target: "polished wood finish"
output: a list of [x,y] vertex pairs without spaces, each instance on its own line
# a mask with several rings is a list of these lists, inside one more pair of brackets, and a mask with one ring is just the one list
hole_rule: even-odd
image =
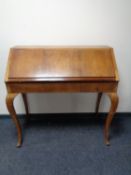
[[[103,48],[47,48],[27,48],[29,49],[23,48],[15,48],[11,49],[10,60],[10,66],[8,80],[13,82],[18,80],[23,81],[34,81],[34,79],[37,81],[73,81],[84,81],[91,80],[89,81],[102,80],[108,81],[112,80],[115,80],[114,64],[112,54],[112,49],[110,48],[105,48],[103,51]],[[15,65],[15,70],[14,67],[14,63]]]
[[111,102],[111,108],[105,124],[104,135],[106,144],[109,144],[109,128],[113,117],[117,107],[118,101],[117,90],[119,78],[113,50],[111,47],[104,46],[100,47],[80,47],[76,46],[68,47],[26,47],[23,46],[19,47],[10,48],[10,52],[6,71],[5,80],[6,85],[8,94],[7,95],[7,106],[10,113],[12,117],[15,122],[18,132],[18,146],[20,146],[22,139],[22,135],[19,122],[14,109],[13,104],[14,97],[21,92],[24,102],[27,116],[29,116],[29,113],[27,100],[26,93],[37,92],[97,92],[98,94],[97,102],[96,107],[96,113],[98,113],[102,93],[106,93],[109,95]]

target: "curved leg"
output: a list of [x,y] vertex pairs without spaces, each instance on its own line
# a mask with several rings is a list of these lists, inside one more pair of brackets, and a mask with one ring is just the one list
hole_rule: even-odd
[[24,104],[27,117],[27,120],[29,120],[29,111],[28,104],[27,95],[24,93],[22,93],[22,96]]
[[97,98],[96,107],[95,111],[97,117],[99,110],[99,109],[101,98],[103,93],[101,92],[99,92]]
[[112,120],[117,108],[119,100],[117,94],[118,93],[108,93],[109,99],[110,97],[111,105],[110,110],[106,120],[104,129],[105,143],[106,145],[110,145],[109,138],[109,131]]
[[21,146],[22,142],[22,131],[21,126],[16,114],[13,103],[14,99],[15,98],[17,94],[15,93],[8,93],[6,99],[6,104],[9,112],[16,126],[18,134],[18,141],[16,146],[19,147]]

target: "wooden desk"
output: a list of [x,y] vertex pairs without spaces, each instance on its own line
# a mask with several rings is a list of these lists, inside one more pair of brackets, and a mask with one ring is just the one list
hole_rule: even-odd
[[105,122],[104,131],[104,139],[106,144],[109,145],[109,131],[110,125],[117,108],[118,102],[117,90],[118,82],[119,81],[117,68],[113,51],[113,49],[109,47],[15,47],[10,49],[10,51],[5,79],[7,89],[7,93],[6,102],[8,110],[13,119],[17,129],[18,135],[18,140],[17,147],[20,147],[22,143],[22,129],[15,111],[13,103],[15,97],[21,92],[23,98],[27,115],[29,117],[26,93],[39,92],[39,93],[46,92],[97,92],[98,94],[97,102],[96,107],[96,113],[98,113],[102,93],[106,93],[109,97],[111,102],[110,110]]

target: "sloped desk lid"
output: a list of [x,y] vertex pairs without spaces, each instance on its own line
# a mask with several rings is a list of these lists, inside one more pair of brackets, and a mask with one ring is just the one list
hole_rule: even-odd
[[15,47],[10,49],[7,72],[7,76],[6,81],[25,81],[23,82],[30,81],[86,81],[115,81],[117,78],[116,65],[113,53],[113,49],[109,47]]

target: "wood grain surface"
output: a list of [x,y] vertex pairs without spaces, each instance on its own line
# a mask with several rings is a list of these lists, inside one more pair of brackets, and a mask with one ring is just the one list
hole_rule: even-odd
[[89,81],[99,80],[110,81],[116,79],[114,60],[112,53],[112,48],[108,47],[83,47],[79,48],[75,47],[63,47],[59,48],[47,47],[43,47],[39,48],[35,47],[34,48],[30,47],[24,48],[15,47],[10,50],[9,64],[8,73],[7,77],[8,81],[18,81],[16,80],[23,81],[84,81],[82,80]]

